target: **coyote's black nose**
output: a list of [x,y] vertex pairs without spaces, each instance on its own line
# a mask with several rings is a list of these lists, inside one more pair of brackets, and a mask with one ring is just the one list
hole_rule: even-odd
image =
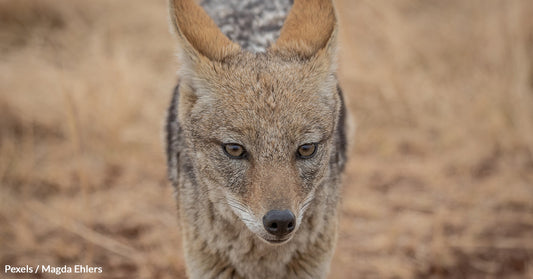
[[282,236],[288,234],[294,230],[295,226],[295,217],[290,210],[270,210],[263,218],[263,223],[266,230],[271,234],[278,236]]

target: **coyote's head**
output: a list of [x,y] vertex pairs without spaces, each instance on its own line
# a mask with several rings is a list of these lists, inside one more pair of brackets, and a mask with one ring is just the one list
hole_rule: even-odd
[[205,194],[213,203],[221,215],[231,219],[236,215],[255,234],[269,243],[283,243],[291,239],[301,223],[307,207],[313,202],[316,190],[322,186],[330,173],[335,150],[335,135],[341,111],[341,98],[337,91],[337,81],[334,74],[335,64],[337,22],[332,0],[296,0],[285,22],[278,40],[265,53],[253,53],[243,50],[223,34],[207,14],[192,0],[170,0],[171,16],[181,48],[180,57],[181,62],[178,116],[187,148],[193,154],[190,159],[197,182],[206,185],[208,190]]

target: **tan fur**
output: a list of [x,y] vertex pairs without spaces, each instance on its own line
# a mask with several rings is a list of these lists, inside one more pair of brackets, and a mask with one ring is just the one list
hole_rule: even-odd
[[285,22],[280,34],[280,37],[272,47],[273,50],[295,53],[302,57],[309,57],[315,54],[320,50],[325,48],[330,40],[335,34],[336,26],[335,11],[331,0],[296,0]]
[[[336,22],[332,2],[322,0],[296,1],[278,42],[265,53],[250,53],[234,47],[192,1],[171,0],[171,13],[179,35],[187,39],[179,41],[186,61],[180,71],[180,84],[169,113],[169,164],[171,180],[175,185],[188,274],[192,278],[324,278],[327,274],[335,245],[337,226],[337,208],[341,174],[344,163],[343,144],[344,109],[334,72],[334,38]],[[296,217],[296,228],[282,244],[270,244],[273,237],[263,228],[261,220],[268,210],[291,210]],[[222,143],[239,143],[245,147],[249,156],[244,159],[230,159],[222,150]],[[316,155],[310,159],[296,158],[297,147],[307,143],[319,143]],[[317,33],[310,27],[318,23]]]
[[171,18],[181,40],[183,44],[191,44],[186,49],[189,55],[195,56],[196,52],[204,56],[209,59],[218,61],[230,54],[238,51],[240,47],[227,38],[218,28],[211,18],[205,12],[205,11],[192,0],[170,0],[169,3],[170,4]]

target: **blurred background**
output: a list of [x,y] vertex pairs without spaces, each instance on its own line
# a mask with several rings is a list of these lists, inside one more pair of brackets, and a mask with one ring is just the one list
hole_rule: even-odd
[[[339,0],[340,40],[339,78],[357,126],[342,195],[340,234],[329,278],[533,278],[533,19],[533,1],[523,0],[397,0]],[[177,78],[176,42],[169,32],[166,1],[124,0],[0,0],[0,265],[80,265],[103,266],[102,275],[64,275],[70,278],[184,278],[185,274],[174,200],[166,175],[163,134],[165,111]],[[3,274],[2,278],[23,278]],[[58,278],[40,274],[38,278]]]

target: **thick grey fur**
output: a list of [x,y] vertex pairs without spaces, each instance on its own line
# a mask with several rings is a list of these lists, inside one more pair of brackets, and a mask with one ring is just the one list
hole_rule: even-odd
[[278,37],[285,18],[293,3],[293,0],[271,0],[267,1],[263,0],[201,0],[200,4],[219,27],[225,35],[229,37],[231,40],[240,44],[242,48],[252,52],[264,52],[268,46],[272,44]]

